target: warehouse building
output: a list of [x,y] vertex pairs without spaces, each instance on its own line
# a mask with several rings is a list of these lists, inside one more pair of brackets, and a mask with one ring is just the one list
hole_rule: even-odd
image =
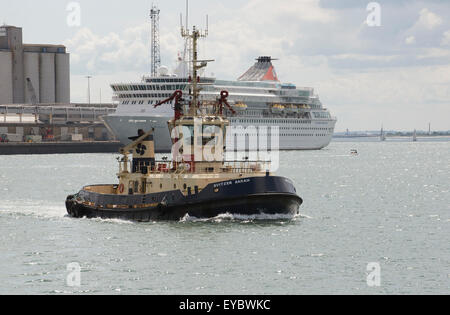
[[0,26],[0,104],[47,104],[62,103],[66,104],[70,103],[70,56],[66,51],[66,47],[62,45],[28,44],[23,44],[22,35],[22,27],[6,26]]

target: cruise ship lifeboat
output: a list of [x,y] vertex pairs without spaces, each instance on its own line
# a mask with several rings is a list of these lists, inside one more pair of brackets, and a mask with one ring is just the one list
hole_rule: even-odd
[[282,114],[285,109],[285,107],[279,104],[277,104],[273,106],[271,110],[272,110],[272,113],[277,114]]
[[295,114],[299,113],[300,109],[297,106],[293,105],[288,105],[287,107],[286,105],[285,111],[289,114]]
[[246,104],[242,103],[236,103],[233,107],[235,111],[239,112],[243,112],[247,110],[248,108],[248,106]]

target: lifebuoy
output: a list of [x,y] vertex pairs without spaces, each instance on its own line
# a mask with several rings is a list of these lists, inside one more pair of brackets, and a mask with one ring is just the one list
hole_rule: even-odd
[[119,187],[119,193],[122,194],[123,193],[125,188],[123,184],[120,184]]

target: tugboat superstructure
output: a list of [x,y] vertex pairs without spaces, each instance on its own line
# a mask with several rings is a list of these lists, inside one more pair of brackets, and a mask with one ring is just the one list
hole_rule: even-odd
[[[191,88],[189,97],[183,99],[183,91],[177,91],[169,98],[155,105],[157,107],[167,103],[174,103],[174,118],[168,122],[174,146],[172,160],[156,161],[155,153],[154,130],[147,131],[139,130],[138,136],[129,138],[133,142],[119,151],[123,156],[119,161],[118,185],[97,185],[84,187],[78,194],[68,197],[66,203],[67,211],[72,217],[111,218],[140,221],[167,220],[180,220],[187,215],[198,218],[212,218],[225,213],[242,215],[277,214],[295,216],[298,212],[302,200],[297,194],[293,183],[289,179],[272,175],[268,163],[259,161],[225,161],[224,154],[226,139],[226,128],[231,124],[224,114],[225,109],[234,112],[227,100],[228,92],[223,90],[216,102],[202,102],[199,97],[201,85],[197,72],[206,66],[209,61],[197,59],[197,40],[204,35],[194,27],[192,32],[182,30],[182,35],[191,39],[193,47],[193,76],[190,83]],[[132,151],[132,160],[128,157]]]

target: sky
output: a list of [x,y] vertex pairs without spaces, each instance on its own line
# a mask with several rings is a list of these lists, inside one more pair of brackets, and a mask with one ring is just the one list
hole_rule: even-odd
[[[365,0],[190,0],[190,23],[205,29],[205,15],[209,14],[209,37],[200,43],[200,56],[213,60],[206,72],[222,79],[236,79],[250,67],[258,56],[267,55],[280,59],[274,62],[280,80],[304,87],[313,87],[325,106],[338,118],[337,131],[352,130],[379,130],[382,125],[388,130],[427,130],[430,122],[434,130],[450,130],[450,0],[381,0],[377,1],[379,10]],[[63,0],[1,0],[0,23],[22,27],[25,43],[65,44],[71,56],[71,102],[87,102],[87,75],[93,76],[91,83],[91,100],[110,102],[112,95],[109,83],[138,81],[150,72],[150,25],[149,12],[152,1],[128,0],[67,1]],[[160,8],[160,33],[162,64],[174,69],[177,55],[184,48],[180,34],[180,13],[185,13],[185,0],[153,1]],[[75,16],[77,5],[80,9],[79,20]]]

